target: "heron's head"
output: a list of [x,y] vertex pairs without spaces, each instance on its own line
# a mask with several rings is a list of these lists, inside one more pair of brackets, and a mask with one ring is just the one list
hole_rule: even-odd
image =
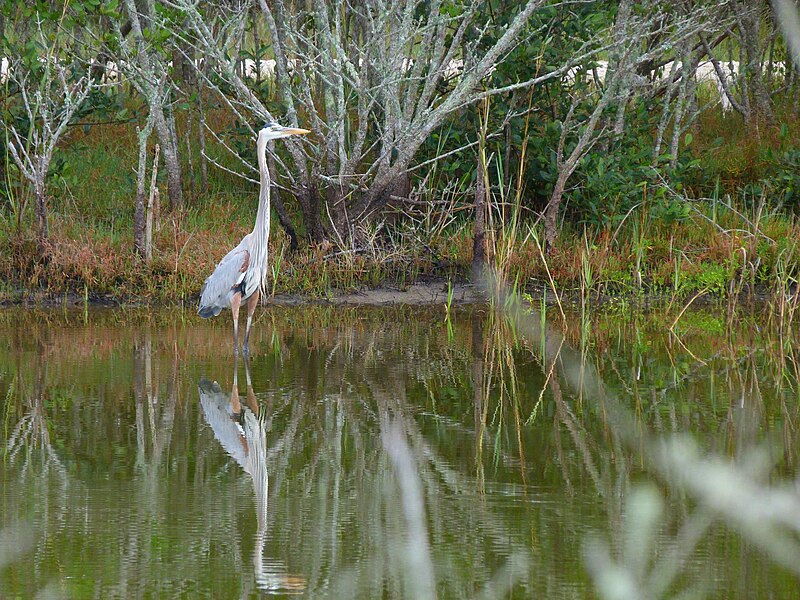
[[258,136],[260,141],[266,141],[288,137],[296,135],[304,135],[309,133],[309,130],[299,128],[285,127],[273,122],[265,124],[259,132]]

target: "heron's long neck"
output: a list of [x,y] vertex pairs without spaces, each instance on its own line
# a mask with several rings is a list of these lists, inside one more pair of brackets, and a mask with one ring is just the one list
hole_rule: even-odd
[[250,262],[248,270],[257,274],[257,279],[263,292],[266,281],[266,273],[270,224],[270,179],[266,159],[266,140],[259,139],[257,145],[258,161],[260,176],[260,184],[259,201],[254,229],[252,233],[252,240]]
[[266,141],[259,140],[257,147],[260,178],[260,186],[259,201],[255,226],[253,233],[254,237],[263,236],[264,243],[266,244],[269,236],[270,218],[270,175],[267,167],[266,154]]

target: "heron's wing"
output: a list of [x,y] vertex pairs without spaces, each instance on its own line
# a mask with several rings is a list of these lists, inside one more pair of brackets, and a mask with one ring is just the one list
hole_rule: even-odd
[[245,276],[250,259],[248,237],[246,236],[239,245],[227,254],[219,263],[212,274],[207,278],[201,291],[199,310],[201,316],[216,316],[225,308],[229,307],[235,288],[241,284]]
[[212,428],[214,435],[226,451],[230,455],[244,468],[248,465],[248,454],[241,441],[245,439],[244,430],[233,418],[233,414],[230,405],[230,395],[223,392],[218,384],[204,378],[198,383],[198,388],[202,409],[207,422]]

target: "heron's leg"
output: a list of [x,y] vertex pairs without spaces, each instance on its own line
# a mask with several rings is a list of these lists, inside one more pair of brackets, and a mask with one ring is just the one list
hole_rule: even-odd
[[231,308],[233,320],[234,336],[234,356],[238,356],[238,324],[239,310],[241,303],[241,292],[236,292],[231,299]]
[[232,389],[230,401],[230,405],[233,413],[237,415],[241,413],[241,405],[238,390],[238,354],[236,354],[234,358],[234,369]]
[[247,387],[250,388],[252,387],[251,377],[249,369],[249,362],[245,361],[245,365],[246,383]]
[[253,412],[257,415],[259,414],[259,410],[258,406],[252,385],[250,373],[249,368],[249,361],[245,360],[245,368],[247,391],[247,404]]
[[247,318],[245,335],[243,347],[244,354],[248,356],[249,350],[249,337],[253,315],[258,304],[261,290],[257,289],[247,300]]

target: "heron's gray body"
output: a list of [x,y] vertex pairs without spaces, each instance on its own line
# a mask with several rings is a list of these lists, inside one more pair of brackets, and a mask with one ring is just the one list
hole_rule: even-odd
[[198,311],[201,317],[217,316],[223,309],[230,308],[234,293],[241,292],[243,301],[250,297],[258,289],[260,278],[255,277],[253,273],[248,273],[251,260],[251,244],[252,234],[248,234],[242,240],[239,245],[229,252],[219,263],[212,274],[206,280],[202,288]]

